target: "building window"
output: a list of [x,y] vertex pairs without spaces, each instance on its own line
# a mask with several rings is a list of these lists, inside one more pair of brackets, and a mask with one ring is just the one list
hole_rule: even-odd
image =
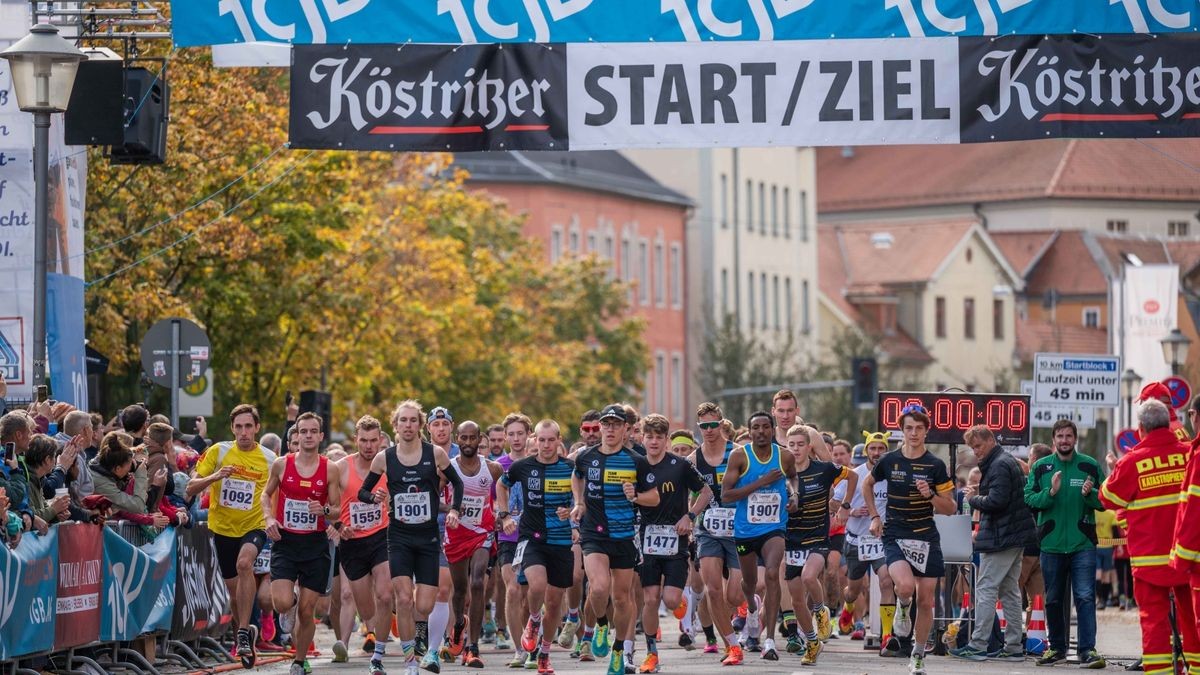
[[644,305],[649,304],[650,267],[648,243],[644,238],[638,241],[638,295],[640,303]]
[[753,180],[746,180],[746,208],[747,226],[749,231],[753,232],[754,227],[753,218]]
[[1179,237],[1184,237],[1188,236],[1190,223],[1187,221],[1168,221],[1168,236]]
[[1128,229],[1128,220],[1107,220],[1106,230],[1111,233],[1126,233]]
[[810,309],[810,294],[809,281],[805,280],[802,283],[802,309],[801,313],[802,323],[801,329],[804,334],[810,333],[812,329]]
[[562,255],[562,236],[563,234],[561,226],[554,226],[551,233],[550,252],[550,258],[551,264],[556,264],[560,259]]
[[728,228],[728,176],[725,174],[720,174],[720,224],[723,229]]
[[587,252],[598,254],[597,245],[597,236],[594,230],[589,230],[586,236],[587,248]]
[[790,188],[784,186],[782,204],[783,208],[783,236],[786,238],[790,238],[791,215],[791,206],[790,201],[791,197],[790,192]]
[[781,329],[779,276],[775,275],[772,280],[773,320],[774,330],[778,331]]
[[786,328],[790,336],[794,328],[793,318],[794,311],[793,308],[793,296],[792,283],[790,278],[785,278],[785,300],[786,322]]
[[672,307],[682,307],[682,271],[681,248],[679,244],[673,243],[670,248],[670,299]]
[[604,256],[608,263],[608,280],[613,281],[616,277],[616,268],[617,262],[615,254],[615,242],[613,234],[610,232],[605,235],[605,245]]
[[723,320],[729,313],[729,308],[728,301],[729,295],[728,270],[723,268],[721,271],[721,319]]
[[570,252],[576,255],[580,253],[580,234],[578,226],[579,225],[573,224],[569,230],[568,239],[568,247]]
[[761,327],[766,330],[769,326],[768,301],[767,275],[763,272],[760,277],[761,315]]
[[759,210],[760,226],[760,233],[764,235],[767,233],[767,217],[765,184],[761,181],[758,185]]
[[656,354],[654,380],[654,389],[655,411],[661,411],[665,410],[665,358],[663,353]]
[[1005,337],[1004,322],[1005,317],[1004,310],[1004,301],[1001,299],[993,299],[993,336],[995,340],[1003,340]]
[[963,304],[964,318],[964,339],[975,339],[975,303],[974,298],[964,298]]
[[1099,328],[1100,326],[1101,309],[1098,307],[1085,307],[1082,311],[1082,316],[1083,326],[1089,328]]
[[798,206],[799,236],[800,240],[807,242],[809,238],[808,226],[807,195],[806,191],[801,190],[799,194],[799,202]]
[[947,335],[946,310],[946,299],[940,296],[935,298],[935,334],[936,338],[945,339]]
[[772,185],[771,190],[771,227],[773,236],[778,236],[779,234],[778,185]]
[[664,306],[665,302],[666,270],[664,244],[660,241],[656,241],[654,249],[654,267],[653,271],[654,279],[654,301],[657,306]]
[[680,420],[684,416],[683,407],[683,380],[682,355],[673,353],[671,363],[671,408],[672,416]]
[[755,278],[754,272],[748,272],[748,312],[749,326],[752,330],[756,325],[754,284]]

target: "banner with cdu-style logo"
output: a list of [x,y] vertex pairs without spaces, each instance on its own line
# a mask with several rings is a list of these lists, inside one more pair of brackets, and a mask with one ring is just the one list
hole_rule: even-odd
[[269,4],[260,0],[172,0],[173,40],[180,47],[252,42],[277,42],[299,44],[427,43],[448,44],[524,42],[640,42],[810,40],[865,38],[1063,34],[1110,34],[1192,32],[1200,21],[1200,8],[1194,0],[876,0],[522,0],[277,0]]
[[156,609],[164,585],[175,583],[176,554],[176,529],[168,528],[160,532],[154,541],[141,547],[136,547],[110,528],[104,528],[104,555],[105,565],[103,583],[100,636],[100,641],[123,641],[130,640],[145,632],[169,627],[169,613],[165,613]]

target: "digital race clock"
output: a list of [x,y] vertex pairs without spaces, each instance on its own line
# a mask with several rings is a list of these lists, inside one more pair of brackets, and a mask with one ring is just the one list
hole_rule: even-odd
[[1008,394],[974,393],[878,392],[879,426],[881,430],[901,430],[902,410],[911,405],[922,406],[932,422],[925,442],[931,444],[965,444],[963,433],[971,427],[980,424],[985,425],[993,432],[999,445],[1028,445],[1030,441],[1030,397],[1026,395]]

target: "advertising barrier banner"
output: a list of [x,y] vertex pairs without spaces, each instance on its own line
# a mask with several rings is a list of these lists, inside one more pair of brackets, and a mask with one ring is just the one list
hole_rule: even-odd
[[55,638],[56,594],[58,582],[58,529],[52,527],[46,536],[25,534],[14,551],[0,545],[0,661],[19,656],[49,651],[53,648]]
[[1072,37],[941,38],[694,44],[640,44],[402,45],[296,46],[293,51],[290,139],[295,148],[367,150],[568,150],[742,146],[814,146],[991,142],[1052,137],[1192,137],[1200,135],[1200,35]]
[[263,41],[299,44],[428,43],[449,44],[551,42],[561,43],[812,40],[944,36],[1036,35],[1075,32],[1097,34],[1192,32],[1200,21],[1200,10],[1194,0],[919,0],[522,0],[305,0],[269,4],[261,0],[172,0],[173,38],[178,47]]
[[55,605],[56,620],[54,634],[54,650],[62,650],[88,644],[98,640],[100,628],[100,595],[103,565],[102,526],[87,524],[59,524],[55,529],[58,534],[58,581]]
[[175,582],[176,548],[176,528],[168,528],[159,533],[154,541],[139,548],[124,539],[112,529],[104,528],[103,541],[105,565],[103,579],[104,604],[101,616],[100,639],[104,641],[120,641],[131,640],[143,632],[150,620],[164,584]]
[[224,631],[223,626],[230,621],[228,592],[221,575],[207,524],[200,523],[191,528],[178,531],[178,564],[176,575],[174,614],[171,625],[171,639],[191,641],[201,636],[214,636]]

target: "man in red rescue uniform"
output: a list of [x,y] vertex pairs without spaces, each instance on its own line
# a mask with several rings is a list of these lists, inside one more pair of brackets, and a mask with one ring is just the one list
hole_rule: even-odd
[[1170,554],[1175,547],[1174,530],[1180,502],[1179,496],[1191,450],[1187,444],[1180,442],[1170,427],[1170,410],[1160,401],[1151,399],[1139,406],[1137,417],[1142,440],[1115,464],[1113,471],[1101,487],[1099,498],[1108,509],[1123,509],[1128,525],[1128,544],[1134,579],[1134,595],[1138,605],[1143,641],[1143,667],[1146,674],[1174,672],[1171,625],[1169,619],[1171,593],[1176,597],[1176,620],[1185,652],[1192,655],[1194,665],[1188,672],[1197,674],[1195,658],[1200,651],[1200,644],[1187,576],[1169,566]]
[[[1191,454],[1187,467],[1174,528],[1175,545],[1171,555],[1170,566],[1189,578],[1190,594],[1194,612],[1200,608],[1200,529],[1197,525],[1200,520],[1200,433],[1191,443]],[[1200,656],[1195,645],[1189,647],[1185,641],[1184,649],[1190,675],[1200,674]],[[1200,394],[1192,400],[1187,413],[1191,427],[1195,430],[1200,422]]]

